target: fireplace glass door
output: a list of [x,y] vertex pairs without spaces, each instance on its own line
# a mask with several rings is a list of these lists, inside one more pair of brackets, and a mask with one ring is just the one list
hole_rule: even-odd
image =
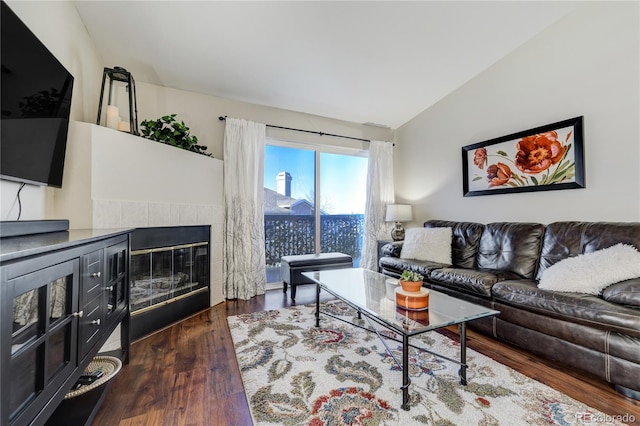
[[183,245],[131,251],[130,303],[132,315],[146,311],[155,307],[169,303],[179,298],[188,296],[201,289],[208,289],[208,242]]

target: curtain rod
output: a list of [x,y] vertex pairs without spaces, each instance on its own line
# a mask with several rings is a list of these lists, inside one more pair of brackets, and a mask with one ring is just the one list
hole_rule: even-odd
[[[335,134],[320,132],[301,129],[285,127],[267,124],[265,125],[268,127],[301,132],[315,134],[322,136],[328,136],[348,139],[361,141],[366,142],[371,142],[371,140],[366,139],[347,136]],[[219,121],[225,121],[226,116],[219,116]]]

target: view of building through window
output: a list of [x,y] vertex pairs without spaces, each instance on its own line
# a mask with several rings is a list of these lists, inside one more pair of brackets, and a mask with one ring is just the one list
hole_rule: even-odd
[[[358,266],[361,255],[366,191],[367,157],[302,148],[296,148],[288,146],[267,145],[265,151],[264,186],[265,242],[268,282],[280,282],[280,258],[285,255],[300,254],[310,254],[318,252],[341,252],[351,255],[354,260],[354,266]],[[320,224],[319,241],[316,241],[316,227]],[[319,207],[317,214],[315,206],[318,197]],[[315,196],[317,186],[319,197]]]

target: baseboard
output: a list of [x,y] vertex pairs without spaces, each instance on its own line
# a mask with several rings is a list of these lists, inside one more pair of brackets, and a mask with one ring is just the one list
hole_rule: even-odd
[[282,281],[278,282],[275,282],[267,283],[265,287],[265,290],[269,290],[282,289],[283,285]]

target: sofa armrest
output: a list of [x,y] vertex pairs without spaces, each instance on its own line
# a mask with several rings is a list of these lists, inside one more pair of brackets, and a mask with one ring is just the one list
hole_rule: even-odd
[[385,257],[395,257],[400,258],[401,251],[402,249],[403,241],[395,241],[397,242],[392,242],[387,244],[382,247],[381,252],[382,256]]

